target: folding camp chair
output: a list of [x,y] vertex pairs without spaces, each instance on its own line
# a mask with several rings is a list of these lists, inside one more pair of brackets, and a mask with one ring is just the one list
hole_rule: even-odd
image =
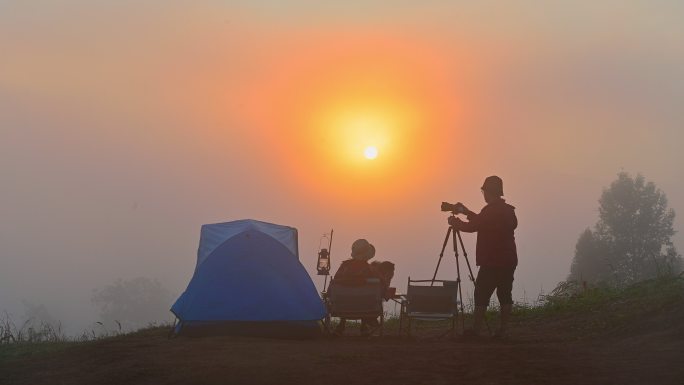
[[383,304],[383,287],[379,279],[375,278],[355,280],[349,280],[333,279],[326,294],[326,304],[328,313],[325,320],[326,331],[330,331],[330,317],[336,317],[348,319],[380,318],[379,335],[383,334],[384,319]]
[[409,276],[405,304],[404,302],[403,311],[400,316],[400,332],[405,319],[408,324],[408,330],[407,334],[411,336],[411,322],[413,319],[424,320],[451,320],[451,325],[450,334],[454,335],[457,316],[458,316],[458,286],[457,281],[435,280],[411,280]]

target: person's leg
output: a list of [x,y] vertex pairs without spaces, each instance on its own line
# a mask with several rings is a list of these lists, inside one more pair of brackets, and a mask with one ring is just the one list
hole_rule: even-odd
[[474,333],[479,335],[480,331],[481,331],[484,320],[484,319],[486,312],[487,306],[477,306],[476,304],[474,311],[474,318],[473,331]]
[[367,336],[371,335],[380,324],[377,318],[363,318],[361,321],[361,333],[363,336]]
[[346,325],[346,319],[341,317],[339,323],[335,329],[335,334],[342,335],[344,332]]
[[479,334],[482,329],[486,312],[489,302],[489,300],[495,289],[491,270],[485,267],[481,267],[476,278],[474,295],[475,303],[474,315],[473,334]]
[[368,318],[363,318],[362,320],[361,318],[360,332],[362,336],[368,336],[371,334],[373,326],[372,325],[372,319]]
[[367,319],[361,319],[360,328],[360,332],[362,336],[366,336],[369,335],[369,327],[367,323]]
[[505,336],[507,333],[512,310],[512,287],[515,267],[510,269],[501,269],[499,280],[497,287],[497,295],[500,305],[501,320],[500,327],[497,333],[498,335]]
[[499,334],[503,334],[504,335],[507,333],[510,317],[512,310],[512,304],[504,304],[506,305],[501,305],[500,314],[501,312],[501,322],[499,330]]

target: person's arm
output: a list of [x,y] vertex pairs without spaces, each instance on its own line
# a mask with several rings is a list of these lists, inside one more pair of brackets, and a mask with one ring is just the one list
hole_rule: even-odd
[[479,231],[479,214],[476,213],[467,208],[465,205],[458,201],[457,205],[460,213],[467,215],[468,222],[464,222],[459,218],[453,217],[449,218],[449,224],[455,227],[457,230],[471,233]]
[[460,218],[453,216],[449,217],[448,222],[454,228],[459,231],[467,232],[471,233],[472,232],[477,232],[479,229],[479,222],[476,214],[472,213],[475,215],[468,217],[469,221],[467,222],[462,221]]
[[517,216],[516,215],[514,211],[512,209],[511,214],[512,214],[511,217],[509,224],[509,225],[513,231],[514,230],[517,228],[518,224]]
[[470,233],[480,231],[480,220],[479,215],[471,212],[472,214],[468,216],[468,222],[461,221],[457,227],[458,230],[461,231]]
[[472,211],[463,205],[464,213],[470,221],[471,217],[476,217],[478,214]]
[[471,233],[480,231],[484,228],[487,228],[492,226],[496,226],[496,221],[490,208],[486,206],[479,214],[467,209],[467,207],[465,211],[468,221],[466,222],[462,221],[459,219],[456,220],[457,223],[456,228],[460,231]]

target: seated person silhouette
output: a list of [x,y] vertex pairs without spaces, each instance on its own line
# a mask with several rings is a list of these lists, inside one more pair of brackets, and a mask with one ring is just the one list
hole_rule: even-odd
[[[375,256],[375,247],[365,239],[358,239],[352,244],[351,258],[342,262],[339,268],[335,274],[333,279],[348,280],[353,280],[355,279],[364,280],[368,278],[380,278],[382,283],[382,278],[372,269],[368,261]],[[368,318],[361,321],[361,334],[365,336],[370,335],[373,330],[379,326],[378,318]],[[340,322],[335,330],[335,334],[342,335],[346,325],[346,319],[341,318]]]

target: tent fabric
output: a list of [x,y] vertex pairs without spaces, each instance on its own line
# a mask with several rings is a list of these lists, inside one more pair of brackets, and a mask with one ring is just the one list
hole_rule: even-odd
[[291,227],[278,225],[254,220],[239,220],[231,222],[203,225],[201,230],[200,243],[197,261],[197,266],[201,265],[204,260],[219,246],[226,241],[241,232],[247,227],[253,228],[269,235],[280,242],[289,249],[293,255],[298,256],[297,234],[297,230]]
[[171,311],[180,319],[179,330],[188,325],[205,325],[209,323],[236,324],[243,326],[249,322],[267,324],[290,322],[300,328],[304,321],[321,320],[325,315],[325,308],[310,277],[298,259],[297,232],[295,228],[251,220],[242,220],[232,222],[206,225],[202,226],[197,262],[193,276],[184,292],[173,305]]

